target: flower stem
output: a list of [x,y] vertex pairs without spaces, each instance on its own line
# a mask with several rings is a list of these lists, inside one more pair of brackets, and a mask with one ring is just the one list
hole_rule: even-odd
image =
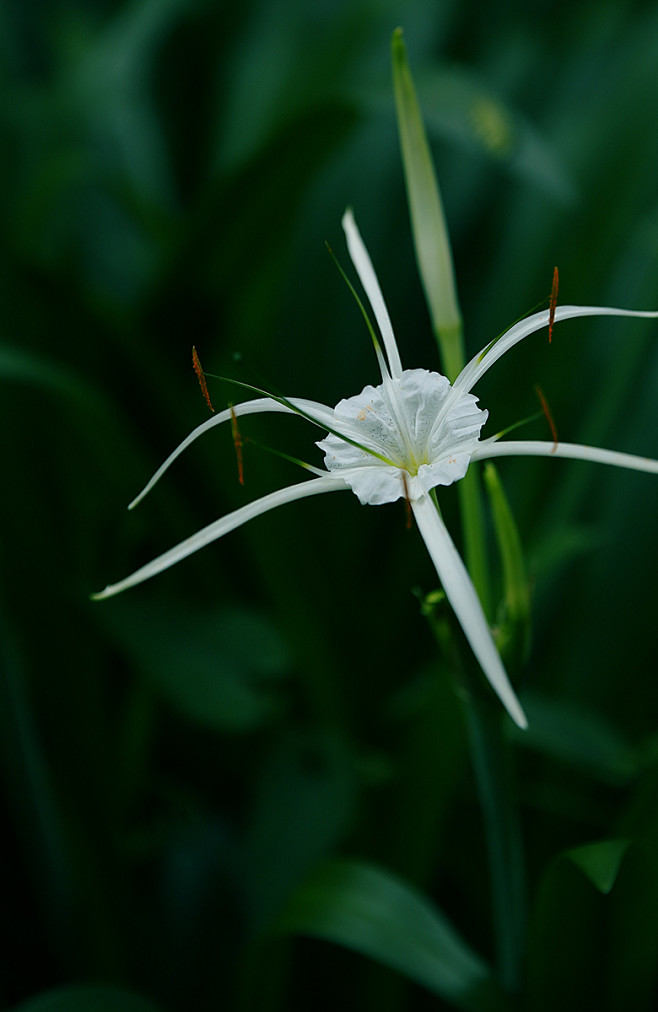
[[493,913],[499,974],[502,986],[510,992],[518,991],[520,984],[525,922],[525,872],[519,819],[512,788],[512,768],[511,751],[504,733],[504,714],[497,704],[493,704],[472,694],[466,706],[467,721],[474,771],[483,814],[491,880]]
[[[402,36],[399,28],[392,37],[393,78],[401,149],[416,256],[445,373],[452,382],[462,370],[465,358],[463,332],[452,262],[450,243],[439,187]],[[524,912],[524,877],[519,827],[511,789],[511,759],[503,732],[504,714],[498,706],[494,707],[472,690],[466,708],[473,765],[483,812],[492,882],[492,900],[501,983],[510,991],[518,989],[522,949]],[[466,563],[486,616],[491,619],[491,596],[479,474],[472,467],[459,485],[459,497]]]
[[439,186],[416,92],[409,66],[401,28],[393,32],[391,46],[393,79],[399,137],[417,262],[445,372],[450,380],[454,381],[463,363],[463,344],[460,312],[455,282],[450,241]]

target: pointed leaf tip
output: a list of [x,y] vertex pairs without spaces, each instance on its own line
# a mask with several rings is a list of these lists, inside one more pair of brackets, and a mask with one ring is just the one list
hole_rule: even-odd
[[605,895],[611,891],[615,883],[622,862],[630,846],[632,841],[628,839],[611,839],[581,846],[566,852],[566,856],[579,868],[597,890]]
[[447,225],[431,153],[401,31],[397,30],[393,35],[391,48],[394,92],[400,143],[416,258],[443,364],[443,370],[450,380],[454,380],[464,363],[461,316],[458,304]]

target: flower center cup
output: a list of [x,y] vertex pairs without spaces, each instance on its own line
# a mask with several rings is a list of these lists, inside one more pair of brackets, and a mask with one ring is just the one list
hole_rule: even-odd
[[414,501],[438,485],[448,485],[464,477],[489,413],[477,407],[477,398],[471,393],[457,393],[445,376],[422,369],[404,370],[398,378],[387,378],[378,387],[366,386],[360,394],[340,401],[334,409],[335,429],[357,443],[358,447],[331,433],[317,444],[325,453],[325,465],[329,471],[338,472],[363,504],[376,505],[392,502],[403,496]]

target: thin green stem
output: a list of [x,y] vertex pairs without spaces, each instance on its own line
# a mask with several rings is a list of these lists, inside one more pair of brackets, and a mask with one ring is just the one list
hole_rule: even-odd
[[[397,29],[392,38],[393,77],[401,148],[415,251],[445,375],[453,382],[465,365],[465,357],[462,324],[453,269],[449,236],[439,187],[401,32]],[[474,686],[466,707],[473,764],[483,812],[492,881],[492,900],[501,983],[511,992],[518,988],[522,947],[524,915],[524,883],[519,826],[511,790],[511,760],[503,734],[503,711],[480,699]],[[466,564],[486,615],[491,618],[491,597],[479,472],[471,468],[459,485],[459,497]],[[435,622],[434,627],[441,640],[441,631]]]
[[519,818],[511,785],[513,781],[511,751],[504,733],[505,716],[498,706],[472,695],[466,707],[467,720],[474,770],[484,820],[492,888],[492,902],[498,965],[501,984],[509,993],[519,990],[523,952],[525,919],[525,874]]

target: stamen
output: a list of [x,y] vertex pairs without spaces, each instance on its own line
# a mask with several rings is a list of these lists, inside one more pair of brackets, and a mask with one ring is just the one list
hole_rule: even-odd
[[552,287],[550,299],[549,320],[549,344],[552,340],[552,334],[557,303],[559,279],[558,269],[556,265],[553,272]]
[[231,403],[229,406],[231,414],[231,427],[237,462],[239,483],[244,487],[244,479],[243,456],[242,452],[243,442],[239,431],[236,414],[233,406]]
[[196,348],[193,345],[192,350],[192,357],[193,367],[200,385],[201,390],[205,400],[211,412],[215,411],[210,398],[205,377]]
[[556,426],[551,414],[549,406],[545,396],[539,385],[535,383],[535,391],[539,399],[541,405],[542,411],[548,422],[550,427],[553,440],[553,447],[551,452],[554,453],[557,449],[559,440]]

